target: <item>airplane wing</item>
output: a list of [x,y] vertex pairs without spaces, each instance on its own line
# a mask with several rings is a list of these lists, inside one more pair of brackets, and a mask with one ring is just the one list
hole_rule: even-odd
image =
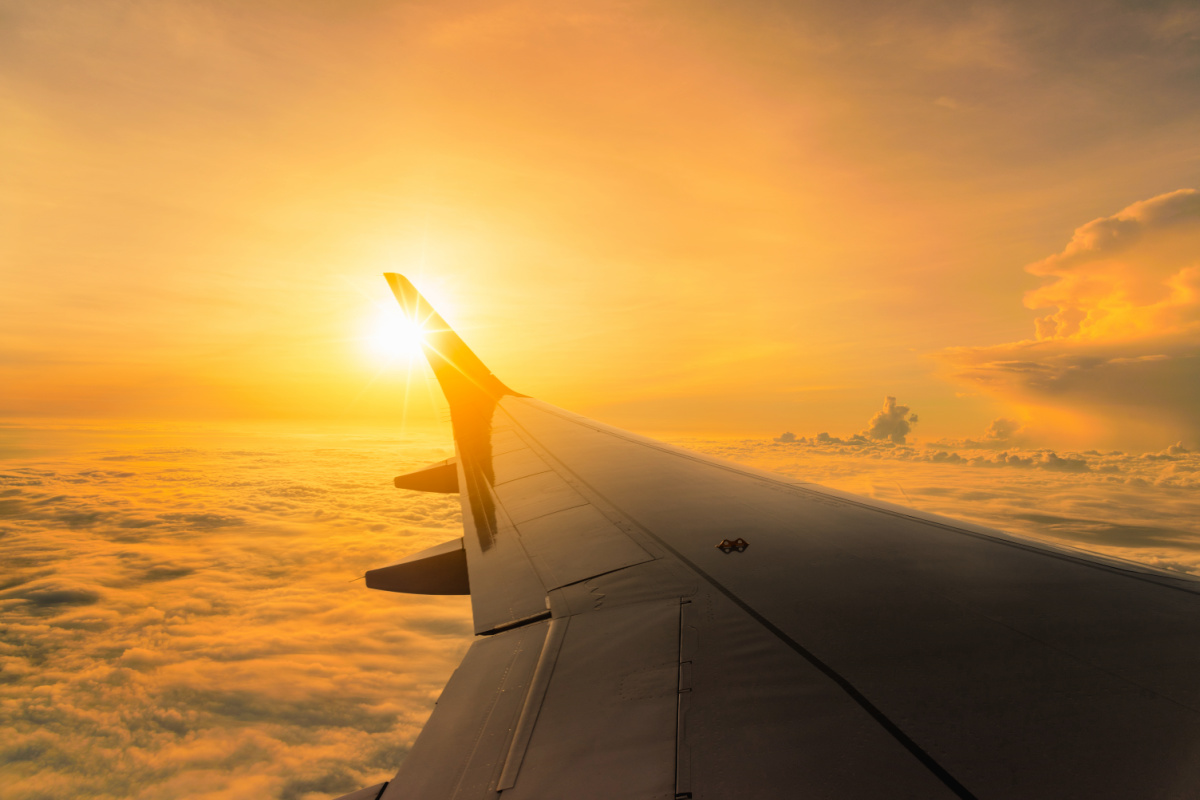
[[457,458],[398,481],[396,485],[461,493],[464,537],[367,575],[368,585],[396,591],[470,593],[477,636],[393,781],[346,797],[392,800],[464,798],[932,798],[1200,798],[1200,581],[858,497],[683,450],[592,421],[512,391],[495,377],[401,275],[386,275],[405,311],[425,325],[425,353],[450,403]]

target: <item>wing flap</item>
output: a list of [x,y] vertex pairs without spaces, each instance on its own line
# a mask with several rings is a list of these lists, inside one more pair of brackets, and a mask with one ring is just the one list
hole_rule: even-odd
[[393,781],[389,783],[380,800],[475,800],[495,796],[495,791],[510,743],[512,729],[520,713],[547,633],[548,622],[541,622],[476,640],[447,684],[431,716]]
[[476,640],[452,678],[395,779],[386,788],[380,800],[512,798],[674,798],[679,669],[680,592],[689,590],[685,583],[662,581],[655,592],[634,594],[626,604],[561,603],[554,618]]
[[572,616],[528,745],[511,787],[501,793],[506,800],[557,798],[608,800],[615,798],[675,798],[674,765],[678,685],[679,599],[675,598]]

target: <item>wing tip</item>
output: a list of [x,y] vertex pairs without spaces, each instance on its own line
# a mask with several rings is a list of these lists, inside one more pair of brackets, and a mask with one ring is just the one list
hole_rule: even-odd
[[437,312],[408,278],[397,272],[382,273],[405,314],[425,326],[424,353],[452,407],[461,399],[479,391],[492,396],[517,395],[493,374]]

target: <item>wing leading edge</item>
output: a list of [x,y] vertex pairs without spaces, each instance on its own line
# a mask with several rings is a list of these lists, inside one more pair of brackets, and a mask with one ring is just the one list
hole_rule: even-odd
[[[383,798],[744,798],[812,795],[822,797],[1200,797],[1200,584],[1193,580],[844,494],[681,450],[589,420],[512,392],[492,374],[402,276],[387,276],[408,313],[426,322],[425,352],[451,405],[464,524],[463,544],[478,640],[472,646]],[[740,537],[750,546],[726,552],[714,545]]]

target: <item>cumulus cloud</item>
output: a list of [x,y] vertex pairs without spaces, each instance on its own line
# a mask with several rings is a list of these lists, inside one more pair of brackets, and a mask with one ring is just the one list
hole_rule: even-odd
[[932,442],[930,445],[949,449],[958,448],[970,450],[999,449],[1004,450],[1023,447],[1028,444],[1028,438],[1023,424],[1019,421],[1006,418],[998,418],[991,421],[982,436],[978,439],[971,438],[959,439],[945,439]]
[[954,368],[957,377],[991,393],[1052,407],[1093,412],[1104,417],[1113,430],[1173,426],[1193,436],[1200,432],[1200,407],[1194,402],[1195,387],[1200,384],[1200,193],[1187,188],[1135,203],[1115,214],[1082,225],[1062,251],[1029,265],[1026,270],[1047,280],[1024,297],[1027,307],[1049,311],[1036,319],[1034,339],[986,347],[954,348],[941,354]]
[[905,444],[907,435],[911,432],[911,424],[918,422],[917,414],[911,414],[908,406],[898,405],[895,397],[886,396],[883,408],[872,417],[865,435],[873,439],[888,440],[896,444]]
[[1193,327],[1200,318],[1200,193],[1186,188],[1133,204],[1114,215],[1095,220],[1077,229],[1065,250],[1026,267],[1032,274],[1053,279],[1025,296],[1028,308],[1055,308],[1054,312],[1037,319],[1037,339],[1113,340],[1152,336]]
[[999,443],[1012,441],[1021,430],[1022,426],[1019,422],[1004,418],[998,418],[991,422],[985,434],[985,440]]
[[[867,429],[844,439],[832,436],[829,432],[821,432],[815,435],[811,441],[815,444],[849,444],[857,446],[866,445],[872,440],[889,442],[894,445],[905,445],[912,425],[918,423],[918,415],[912,412],[908,406],[898,404],[896,397],[886,395],[882,409],[874,414],[869,421]],[[776,444],[809,444],[810,440],[788,431],[773,439]]]
[[1074,457],[1059,457],[1055,452],[1048,452],[1042,454],[1036,466],[1045,469],[1063,472],[1087,472],[1091,469],[1086,459]]

